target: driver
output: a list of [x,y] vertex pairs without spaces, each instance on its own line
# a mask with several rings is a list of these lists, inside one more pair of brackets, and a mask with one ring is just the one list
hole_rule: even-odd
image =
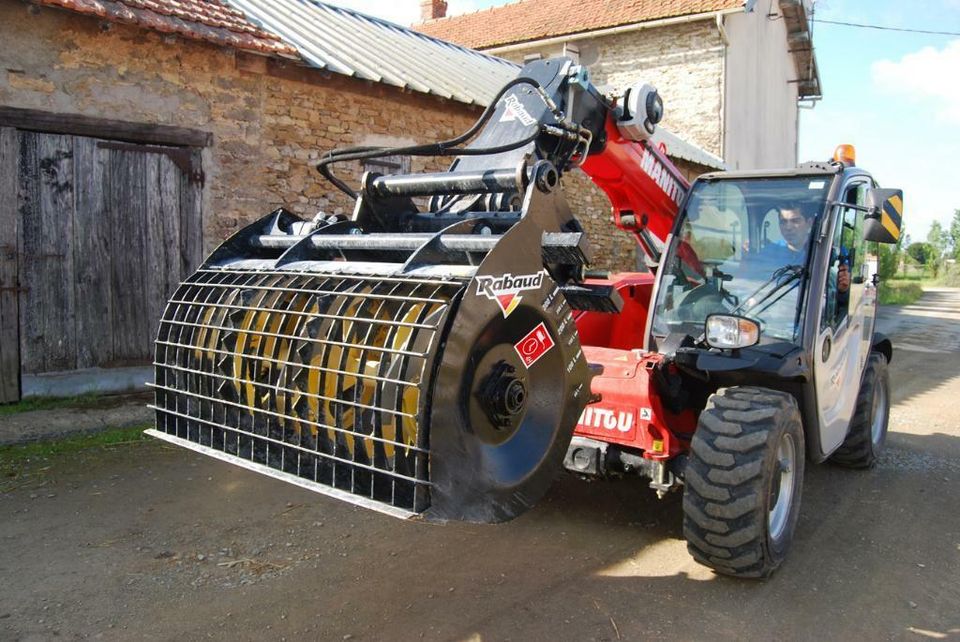
[[814,219],[813,215],[808,213],[797,203],[780,208],[778,214],[778,222],[783,242],[769,244],[762,249],[756,257],[761,260],[766,261],[779,265],[805,265],[806,250]]
[[[758,253],[757,259],[777,266],[790,265],[806,265],[806,251],[815,217],[800,205],[795,203],[779,208],[778,221],[783,242],[769,244]],[[848,265],[843,262],[837,267],[836,276],[836,287],[841,295],[849,290],[850,280]]]

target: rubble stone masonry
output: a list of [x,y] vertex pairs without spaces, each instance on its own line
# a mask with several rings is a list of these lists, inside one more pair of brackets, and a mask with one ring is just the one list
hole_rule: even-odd
[[[350,212],[353,202],[328,184],[312,168],[322,151],[349,145],[427,142],[452,137],[467,128],[480,113],[480,109],[303,67],[296,63],[236,52],[205,43],[116,24],[106,25],[95,19],[49,9],[38,10],[18,1],[0,3],[0,29],[5,43],[0,52],[0,105],[150,124],[188,127],[212,133],[213,144],[203,152],[204,248],[209,251],[238,228],[282,205],[302,215],[313,216],[319,209],[330,213]],[[635,265],[633,240],[610,225],[609,202],[579,171],[566,177],[570,202],[589,232],[596,252],[596,267],[630,269]],[[447,160],[413,158],[411,171],[437,171],[446,166]],[[626,71],[606,62],[598,68],[600,79],[624,79]],[[713,150],[708,133],[695,140]],[[345,172],[346,177],[359,178],[359,166]]]

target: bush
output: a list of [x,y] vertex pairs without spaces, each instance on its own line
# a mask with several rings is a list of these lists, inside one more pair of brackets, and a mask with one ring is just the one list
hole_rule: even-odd
[[879,289],[879,303],[882,305],[908,305],[913,303],[919,299],[922,295],[923,291],[919,283],[910,281],[887,281],[881,283]]

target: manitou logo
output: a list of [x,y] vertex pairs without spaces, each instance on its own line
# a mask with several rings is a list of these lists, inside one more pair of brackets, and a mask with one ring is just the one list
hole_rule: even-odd
[[588,428],[602,428],[608,430],[615,430],[625,433],[630,431],[634,423],[634,416],[632,412],[626,411],[616,411],[609,409],[589,406],[583,411],[578,424]]
[[660,161],[655,154],[645,149],[641,163],[641,168],[661,189],[668,197],[678,205],[681,203],[684,193],[680,183],[671,175],[669,171]]
[[508,273],[498,277],[488,276],[476,276],[477,288],[476,295],[481,295],[497,302],[497,303],[506,319],[519,304],[522,299],[520,292],[539,289],[542,284],[545,271],[541,271],[535,274],[521,275],[515,276]]
[[532,116],[529,113],[519,100],[516,95],[511,93],[505,97],[505,111],[498,122],[509,122],[514,120],[518,120],[525,126],[530,126],[536,124],[537,120]]

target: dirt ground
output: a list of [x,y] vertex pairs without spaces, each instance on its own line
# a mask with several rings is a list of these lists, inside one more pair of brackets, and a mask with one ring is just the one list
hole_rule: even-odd
[[716,576],[690,559],[681,538],[679,495],[660,501],[641,482],[589,483],[562,477],[542,504],[514,522],[497,526],[406,524],[190,453],[154,442],[55,458],[35,482],[0,496],[0,640],[68,639],[461,640],[827,639],[960,639],[960,298],[960,290],[929,292],[916,306],[885,310],[883,322],[898,346],[891,369],[895,402],[886,456],[874,471],[856,472],[827,465],[808,467],[800,524],[789,560],[769,582],[737,581]]

